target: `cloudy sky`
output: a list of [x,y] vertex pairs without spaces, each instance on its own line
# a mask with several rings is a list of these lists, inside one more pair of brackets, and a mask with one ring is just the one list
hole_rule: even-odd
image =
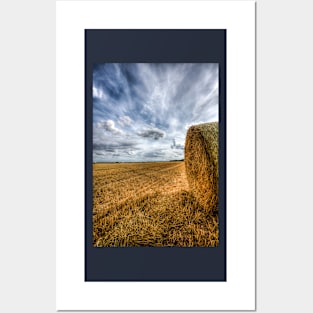
[[93,71],[93,162],[131,162],[154,161],[166,161],[184,158],[184,146],[187,128],[191,125],[205,122],[218,121],[218,64],[203,63],[191,64],[177,64],[135,63],[113,64],[95,64]]

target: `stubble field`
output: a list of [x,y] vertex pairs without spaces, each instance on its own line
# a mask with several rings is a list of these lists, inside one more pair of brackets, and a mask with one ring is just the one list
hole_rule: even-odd
[[93,164],[93,243],[94,247],[131,246],[178,246],[183,247],[202,246],[218,246],[218,215],[217,211],[209,213],[198,203],[189,188],[185,172],[184,161],[176,162],[126,163],[99,163]]

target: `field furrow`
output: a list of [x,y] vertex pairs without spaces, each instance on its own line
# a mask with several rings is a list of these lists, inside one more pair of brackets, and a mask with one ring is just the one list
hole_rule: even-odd
[[185,172],[184,162],[156,162],[154,163],[131,163],[93,164],[93,213],[94,245],[98,247],[105,246],[218,246],[218,215],[208,215],[199,204],[189,190]]

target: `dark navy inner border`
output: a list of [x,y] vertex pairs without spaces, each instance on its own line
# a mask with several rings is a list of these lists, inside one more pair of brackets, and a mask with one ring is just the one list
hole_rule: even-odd
[[[93,30],[85,30],[85,281],[226,281],[226,30]],[[93,117],[92,80],[93,65],[99,63],[219,63],[219,247],[194,247],[190,248],[170,247],[131,247],[127,248],[113,247],[95,248],[92,244],[92,124]]]

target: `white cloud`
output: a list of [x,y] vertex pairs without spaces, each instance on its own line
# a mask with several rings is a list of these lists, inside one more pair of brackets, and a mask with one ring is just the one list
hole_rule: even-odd
[[113,120],[108,120],[106,121],[98,122],[97,125],[98,129],[99,128],[105,129],[104,130],[112,133],[117,135],[121,135],[125,133],[121,130],[115,127],[115,124]]
[[118,123],[122,126],[129,126],[131,125],[133,121],[132,120],[129,116],[125,115],[126,116],[121,116],[118,121]]
[[96,98],[103,100],[105,100],[107,98],[105,94],[100,88],[95,88],[97,87],[93,86],[93,97]]

